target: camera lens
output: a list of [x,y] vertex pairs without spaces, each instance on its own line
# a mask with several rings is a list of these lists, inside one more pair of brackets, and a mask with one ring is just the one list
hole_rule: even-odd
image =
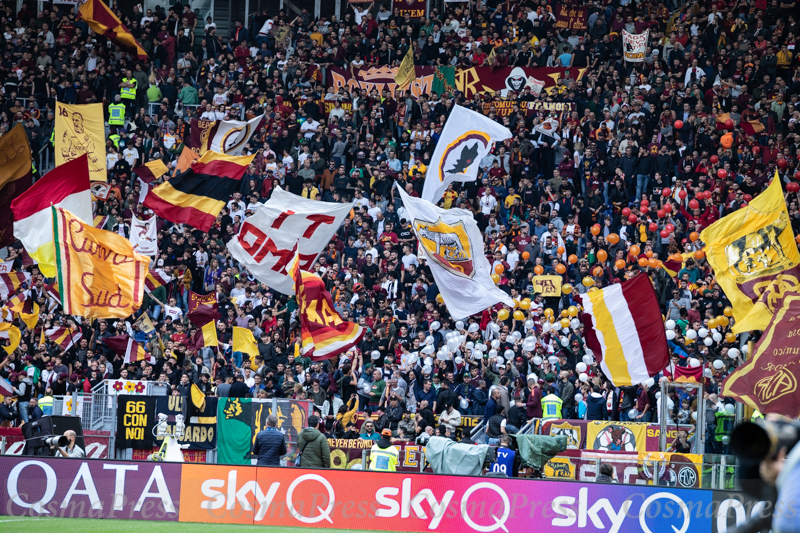
[[768,432],[763,426],[753,423],[746,423],[738,426],[734,429],[731,435],[731,451],[739,458],[750,461],[760,461],[764,459],[771,453],[772,447],[772,440]]

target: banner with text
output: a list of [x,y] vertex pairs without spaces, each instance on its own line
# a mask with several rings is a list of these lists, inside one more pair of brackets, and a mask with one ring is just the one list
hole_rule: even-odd
[[[531,68],[523,67],[504,67],[494,70],[490,67],[469,67],[455,70],[455,88],[470,100],[475,94],[493,93],[507,91],[521,92],[525,86],[530,85],[532,89],[543,80],[545,85],[536,89],[548,94],[555,92],[557,84],[568,79],[579,80],[587,69],[544,67]],[[354,75],[347,69],[332,67],[327,70],[327,87],[333,87],[336,93],[342,86],[350,89],[359,88],[370,92],[374,89],[381,93],[386,89],[395,98],[397,86],[395,79],[397,67],[381,66],[362,69]],[[417,77],[408,88],[414,95],[431,94],[433,88],[435,68],[428,66],[416,66]],[[334,106],[334,102],[325,102],[326,110]]]
[[588,6],[578,7],[574,5],[559,3],[556,8],[556,28],[583,31],[588,30]]

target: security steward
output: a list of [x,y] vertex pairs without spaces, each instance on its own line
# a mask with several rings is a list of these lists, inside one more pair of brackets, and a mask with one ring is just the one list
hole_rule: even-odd
[[562,414],[561,410],[563,402],[560,397],[556,395],[556,391],[553,386],[549,386],[547,389],[548,394],[541,400],[541,404],[543,413],[543,419],[562,419]]
[[123,126],[125,121],[126,106],[121,103],[121,95],[115,95],[115,103],[108,105],[109,116],[108,121],[111,130],[115,133],[117,129]]
[[370,453],[370,461],[369,470],[387,472],[395,472],[399,458],[399,450],[391,444],[392,431],[387,428],[381,431],[381,438],[377,443],[372,446]]

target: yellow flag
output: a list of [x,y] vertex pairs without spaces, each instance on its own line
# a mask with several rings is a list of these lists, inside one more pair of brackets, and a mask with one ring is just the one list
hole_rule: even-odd
[[414,61],[413,46],[411,46],[404,57],[396,73],[395,80],[397,84],[397,89],[404,90],[416,79],[416,75]]
[[53,226],[58,282],[64,313],[91,318],[127,318],[140,307],[143,299],[145,282],[150,259],[133,251],[133,246],[127,239],[113,232],[97,229],[85,223],[68,211],[53,206]]
[[8,355],[9,354],[13,353],[19,345],[21,340],[21,334],[20,329],[8,323],[0,323],[0,339],[9,339],[9,346],[3,346]]
[[56,167],[73,160],[84,154],[88,156],[90,176],[91,181],[107,182],[105,138],[103,104],[70,105],[56,102],[55,135],[55,147]]
[[487,64],[490,65],[494,64],[496,60],[496,49],[493,47],[489,54],[487,58]]
[[29,314],[20,312],[20,318],[26,325],[29,330],[34,329],[39,319],[39,315],[40,309],[37,303],[33,303],[33,308],[32,313]]
[[254,357],[259,354],[258,347],[253,335],[249,329],[238,327],[233,327],[232,350],[246,353]]
[[734,333],[765,329],[786,293],[800,291],[800,268],[800,258],[777,172],[768,188],[747,205],[716,222],[701,232],[700,238],[706,245],[704,251],[719,284],[731,302],[736,323],[732,329]]

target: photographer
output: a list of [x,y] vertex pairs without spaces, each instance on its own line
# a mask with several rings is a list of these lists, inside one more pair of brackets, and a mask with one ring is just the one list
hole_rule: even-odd
[[84,450],[76,444],[77,434],[72,430],[68,430],[62,435],[68,439],[68,443],[66,448],[56,445],[57,451],[65,458],[84,458],[85,454]]

